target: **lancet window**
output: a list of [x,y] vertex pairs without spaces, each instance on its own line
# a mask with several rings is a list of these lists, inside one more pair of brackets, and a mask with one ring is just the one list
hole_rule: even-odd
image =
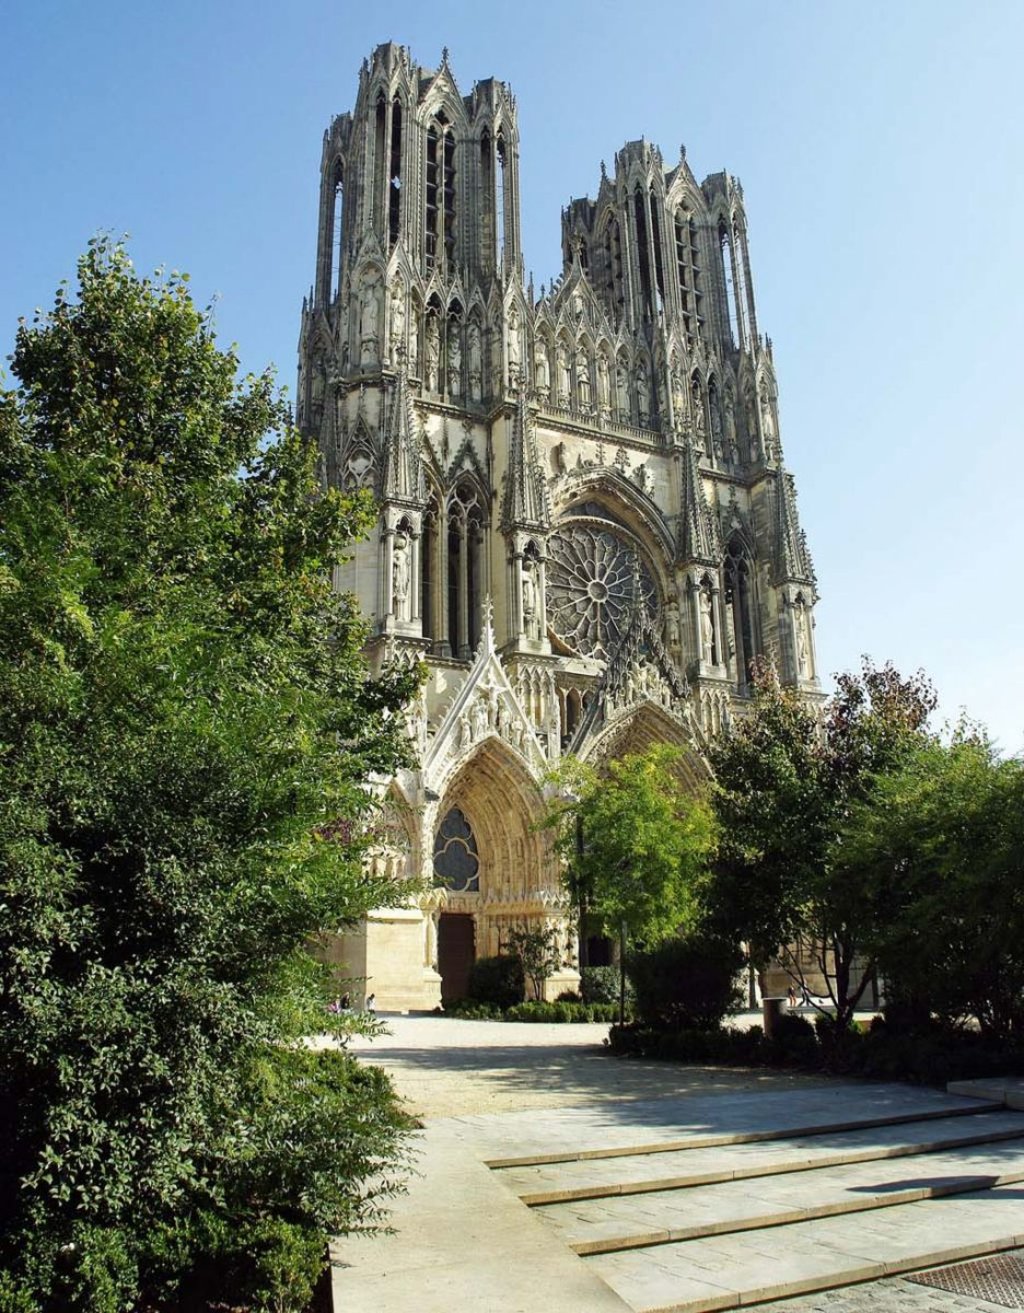
[[442,257],[450,267],[454,259],[456,210],[455,195],[455,143],[453,131],[442,111],[428,130],[426,162],[426,215],[425,252],[427,269],[434,268]]
[[396,97],[391,106],[391,132],[388,195],[388,217],[389,245],[393,248],[399,239],[401,222],[402,152],[402,108],[400,100]]
[[447,616],[448,643],[452,655],[461,659],[468,659],[478,644],[480,636],[480,613],[484,587],[483,570],[484,513],[475,486],[465,479],[458,486],[449,501],[447,519]]
[[728,545],[724,564],[725,598],[729,636],[735,655],[737,678],[741,689],[748,686],[751,674],[751,663],[757,654],[752,571],[750,559],[742,543],[734,537]]
[[336,159],[333,167],[330,185],[327,197],[327,213],[325,217],[325,237],[326,249],[325,256],[326,266],[323,278],[322,288],[332,303],[337,297],[339,293],[342,262],[343,212],[343,173],[341,161]]
[[438,570],[440,562],[439,512],[437,497],[432,495],[423,519],[421,562],[421,597],[423,637],[435,641],[441,631],[439,611],[440,601],[438,586]]
[[700,258],[697,223],[692,214],[680,208],[674,218],[677,271],[685,334],[688,346],[692,349],[700,338],[703,316]]

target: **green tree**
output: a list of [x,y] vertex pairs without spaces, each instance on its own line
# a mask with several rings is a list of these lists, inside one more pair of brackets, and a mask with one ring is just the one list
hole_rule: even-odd
[[872,797],[853,806],[844,829],[848,865],[881,908],[877,953],[889,998],[903,1015],[923,1019],[933,1014],[953,1025],[973,1019],[982,1031],[1005,1043],[1024,1032],[1024,762],[1000,759],[984,734],[960,731],[949,744],[934,739],[921,742],[897,769],[878,778]]
[[98,240],[80,262],[77,296],[61,288],[52,312],[20,327],[11,364],[18,389],[0,394],[0,974],[0,1307],[122,1310],[145,1293],[176,1307],[186,1273],[204,1272],[211,1297],[226,1288],[260,1306],[293,1307],[322,1265],[325,1235],[373,1223],[401,1144],[402,1122],[386,1083],[339,1053],[311,1054],[297,1041],[323,1026],[324,974],[304,947],[317,929],[338,927],[402,891],[367,874],[360,856],[374,834],[367,775],[392,771],[405,752],[400,711],[415,678],[390,672],[369,680],[360,652],[365,633],[350,601],[331,590],[329,568],[373,519],[368,502],[319,489],[314,454],[295,432],[269,375],[238,381],[236,356],[217,349],[209,317],[191,303],[184,277],[139,279],[123,250]]
[[837,1029],[846,1029],[873,976],[879,931],[884,923],[885,903],[873,882],[855,879],[862,865],[852,860],[844,829],[852,807],[870,801],[879,779],[898,768],[907,755],[927,740],[926,720],[935,706],[935,694],[923,674],[904,678],[890,665],[878,668],[865,660],[860,676],[840,675],[835,693],[820,718],[766,668],[757,675],[752,712],[712,748],[711,763],[715,778],[712,799],[721,838],[709,900],[717,926],[747,943],[752,963],[761,970],[780,954],[803,986],[802,957],[809,952],[827,985]]
[[620,1011],[624,1010],[625,958],[628,946],[653,944],[693,922],[697,916],[699,889],[715,839],[711,813],[703,800],[683,794],[674,768],[680,753],[670,746],[660,745],[610,762],[606,773],[600,775],[577,762],[570,765],[567,776],[571,787],[552,808],[547,822],[556,828],[558,846],[565,863],[566,888],[576,908],[583,907],[602,932],[620,938]]

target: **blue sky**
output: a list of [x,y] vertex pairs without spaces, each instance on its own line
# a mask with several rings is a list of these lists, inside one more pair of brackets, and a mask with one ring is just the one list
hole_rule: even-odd
[[18,316],[45,305],[94,232],[129,233],[137,266],[188,269],[199,301],[214,300],[222,340],[237,342],[247,369],[275,361],[283,383],[294,384],[299,305],[313,274],[320,138],[332,115],[352,108],[360,60],[384,39],[408,44],[419,63],[435,65],[445,44],[462,90],[491,75],[511,83],[520,107],[523,251],[539,285],[559,271],[559,211],[571,196],[595,193],[600,167],[627,140],[645,135],[674,160],[681,142],[698,177],[725,167],[744,181],[759,326],[774,339],[784,444],[819,577],[818,650],[824,671],[854,667],[862,652],[931,673],[947,718],[965,710],[987,724],[1007,752],[1024,749],[1024,608],[1021,603],[1020,360],[1024,339],[1024,114],[1020,92],[1024,7],[1019,0],[850,0],[650,0],[629,6],[598,0],[524,0],[511,4],[245,0],[169,0],[162,4],[8,0],[0,12],[0,355],[9,352]]

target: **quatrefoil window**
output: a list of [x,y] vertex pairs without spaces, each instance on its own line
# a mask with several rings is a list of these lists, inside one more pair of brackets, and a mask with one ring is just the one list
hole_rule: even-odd
[[452,808],[443,819],[435,838],[433,861],[436,882],[455,892],[470,892],[479,890],[479,860],[475,838],[465,816],[459,808]]

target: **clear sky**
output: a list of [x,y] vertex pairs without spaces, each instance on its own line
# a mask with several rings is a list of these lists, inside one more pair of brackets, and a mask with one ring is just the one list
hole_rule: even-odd
[[221,339],[237,342],[246,369],[274,362],[293,388],[300,301],[313,276],[321,137],[331,117],[352,107],[361,59],[385,39],[409,45],[416,61],[435,66],[445,44],[462,92],[489,75],[510,82],[520,105],[523,249],[538,284],[560,271],[560,209],[572,196],[595,193],[600,167],[625,141],[645,135],[673,161],[682,142],[698,178],[726,167],[744,182],[759,325],[775,342],[783,441],[819,577],[818,652],[824,672],[855,667],[861,654],[930,672],[947,718],[965,710],[986,724],[1007,752],[1024,749],[1024,609],[1021,602],[1021,354],[1024,344],[1024,112],[1021,94],[1022,0],[633,0],[518,0],[514,4],[397,0],[387,5],[335,0],[133,0],[5,0],[0,18],[0,355],[9,351],[18,317],[46,304],[93,232],[128,233],[137,266],[188,269],[201,302],[214,299]]

